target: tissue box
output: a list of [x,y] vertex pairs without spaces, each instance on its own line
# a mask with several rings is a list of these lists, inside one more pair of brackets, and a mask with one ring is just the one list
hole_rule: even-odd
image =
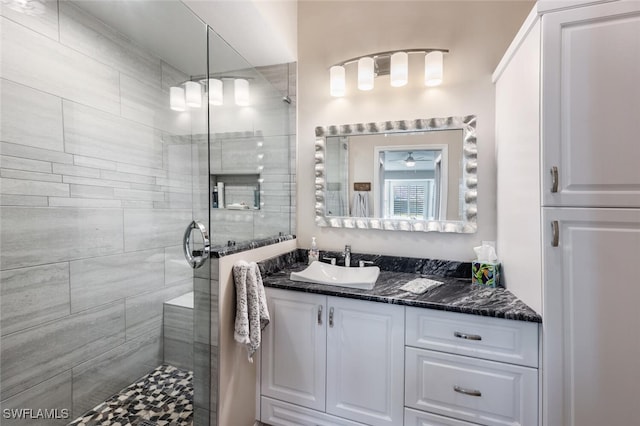
[[493,287],[500,286],[500,277],[501,263],[494,263],[474,261],[472,263],[472,283],[484,286]]

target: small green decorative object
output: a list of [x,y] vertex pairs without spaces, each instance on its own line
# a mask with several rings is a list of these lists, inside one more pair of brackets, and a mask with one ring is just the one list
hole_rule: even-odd
[[493,263],[473,261],[472,264],[472,283],[483,286],[494,287],[500,286],[500,277],[501,263]]

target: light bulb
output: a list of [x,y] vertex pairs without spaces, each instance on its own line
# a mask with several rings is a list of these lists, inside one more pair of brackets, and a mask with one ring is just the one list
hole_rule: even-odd
[[235,104],[239,106],[249,106],[250,102],[249,81],[245,79],[234,79],[234,92]]
[[373,89],[374,85],[374,59],[370,57],[365,57],[358,60],[358,89],[363,90],[369,90]]
[[425,86],[436,86],[441,84],[443,80],[443,52],[439,51],[433,51],[425,54]]
[[345,80],[345,67],[337,65],[330,68],[330,92],[331,96],[337,97],[341,97],[345,95],[345,89],[346,85]]
[[196,108],[200,108],[202,103],[202,96],[201,87],[199,83],[191,81],[187,81],[185,84],[185,93],[186,105],[190,107]]
[[209,103],[216,106],[223,105],[223,81],[218,79],[208,79],[209,97]]
[[177,111],[186,111],[185,95],[185,90],[181,87],[170,87],[170,109]]
[[391,86],[396,87],[400,87],[406,85],[408,80],[408,54],[405,52],[397,52],[391,55],[390,76],[390,82]]

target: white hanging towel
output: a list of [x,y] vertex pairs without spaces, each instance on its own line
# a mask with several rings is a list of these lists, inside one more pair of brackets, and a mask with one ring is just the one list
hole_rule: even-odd
[[245,345],[247,349],[249,362],[253,362],[253,355],[259,347],[261,343],[261,332],[270,320],[263,283],[258,265],[254,262],[238,261],[233,265],[233,275],[236,291],[236,312],[234,334],[234,339],[238,342]]
[[369,217],[369,192],[365,191],[355,191],[353,197],[351,217]]

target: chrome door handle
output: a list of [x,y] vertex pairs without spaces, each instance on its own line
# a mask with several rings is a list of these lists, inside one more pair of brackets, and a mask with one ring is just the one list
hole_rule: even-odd
[[[205,226],[201,223],[195,220],[193,220],[186,228],[183,238],[183,249],[185,257],[190,266],[194,269],[201,267],[209,257],[210,253],[210,242],[208,233]],[[203,241],[203,248],[201,254],[195,256],[191,249],[191,235],[193,229],[197,229],[201,233]]]
[[460,387],[461,386],[454,385],[453,387],[454,391],[463,394],[476,397],[481,397],[482,395],[481,391],[477,390],[468,389]]
[[334,326],[334,309],[332,306],[329,311],[329,326],[332,327]]
[[319,305],[318,308],[317,317],[317,321],[318,325],[322,325],[322,313],[323,309],[322,305]]
[[454,334],[455,337],[468,340],[473,340],[478,341],[482,340],[482,337],[479,335],[468,334],[457,332],[459,331],[455,331]]
[[551,222],[552,232],[552,244],[551,242],[552,247],[558,247],[559,245],[559,222],[557,221],[553,221]]
[[557,166],[553,166],[550,171],[551,172],[552,180],[552,185],[551,192],[553,193],[557,193],[558,191],[559,181],[558,172],[558,168]]

